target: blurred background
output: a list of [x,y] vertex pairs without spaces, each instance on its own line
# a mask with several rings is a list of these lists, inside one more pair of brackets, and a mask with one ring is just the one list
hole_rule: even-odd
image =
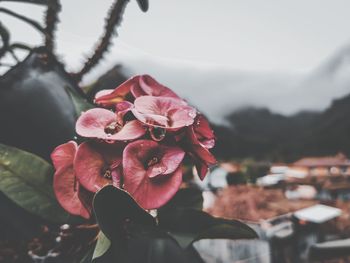
[[[204,182],[196,182],[203,192],[206,210],[214,215],[245,220],[253,225],[260,234],[262,241],[254,244],[252,250],[235,243],[199,243],[197,248],[209,262],[303,262],[328,258],[333,262],[348,262],[348,246],[350,234],[350,39],[349,15],[350,2],[346,0],[296,0],[292,1],[256,0],[183,0],[171,1],[151,0],[148,13],[141,13],[135,1],[131,1],[125,11],[122,24],[107,55],[92,71],[85,75],[80,84],[85,90],[114,88],[129,77],[136,74],[150,74],[163,84],[171,88],[206,115],[213,125],[217,138],[217,144],[214,151],[220,161]],[[102,31],[105,17],[112,2],[105,0],[61,0],[62,10],[59,16],[60,22],[56,34],[56,51],[67,72],[75,71],[82,67],[83,59],[89,55]],[[42,38],[36,31],[14,18],[0,13],[2,22],[11,30],[11,40],[30,43],[34,46],[42,45]],[[39,20],[43,17],[44,7],[0,1],[0,6]],[[217,255],[215,260],[204,253],[209,245]],[[14,62],[9,53],[1,61],[10,64]],[[340,239],[344,242],[337,245],[322,243]],[[26,53],[18,52],[17,56],[24,60]],[[0,67],[0,74],[5,74],[8,68]],[[236,253],[238,247],[244,252]]]

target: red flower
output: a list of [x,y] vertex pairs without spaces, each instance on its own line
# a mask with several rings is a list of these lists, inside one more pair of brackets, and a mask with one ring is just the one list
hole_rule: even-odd
[[81,185],[91,192],[96,192],[104,186],[108,184],[112,184],[119,187],[122,174],[121,166],[122,162],[122,154],[123,146],[116,144],[112,145],[101,144],[90,142],[84,142],[78,147],[75,159],[74,160],[74,169],[77,177]]
[[193,125],[188,128],[186,133],[187,143],[187,147],[188,151],[194,162],[199,176],[202,180],[206,175],[210,166],[215,165],[217,162],[214,156],[210,153],[209,149],[215,145],[215,137],[213,132],[210,127],[208,122],[203,115],[198,115]]
[[139,78],[138,85],[134,85],[131,90],[131,91],[135,98],[147,95],[159,97],[171,97],[180,99],[177,94],[172,91],[172,90],[157,82],[155,79],[148,75],[140,75]]
[[108,110],[99,108],[95,108],[89,110],[81,115],[78,119],[76,125],[76,131],[80,136],[90,138],[96,138],[111,141],[123,141],[137,139],[145,134],[146,130],[143,126],[139,121],[135,120],[130,121],[124,124],[119,122],[121,121],[120,116]]
[[73,141],[68,142],[59,146],[52,152],[51,157],[56,170],[54,176],[53,185],[55,194],[58,201],[63,208],[70,213],[74,215],[78,215],[83,217],[87,219],[91,217],[92,203],[92,193],[83,188],[78,182],[73,168],[73,162],[77,149],[77,144]]
[[131,93],[131,88],[136,85],[137,85],[140,77],[138,76],[134,76],[123,83],[119,86],[113,90],[103,90],[99,92],[95,95],[95,103],[102,106],[107,107],[111,107],[120,102],[127,100],[131,100],[133,99],[133,95]]
[[144,209],[152,209],[159,208],[172,198],[179,188],[182,181],[182,174],[181,163],[185,154],[183,150],[176,146],[165,146],[151,140],[139,140],[128,144],[125,149],[123,155],[124,187]]
[[192,125],[194,121],[196,114],[196,110],[181,99],[166,97],[141,96],[137,98],[134,102],[134,107],[132,110],[133,113],[138,120],[150,126],[163,127],[161,128],[176,130],[183,127]]
[[194,122],[193,126],[193,130],[197,139],[201,145],[202,145],[208,149],[210,149],[214,147],[215,143],[215,136],[212,129],[211,128],[208,121],[202,114],[198,114]]
[[110,107],[114,105],[119,102],[126,100],[131,101],[135,98],[146,95],[161,97],[167,97],[180,98],[172,90],[164,86],[159,83],[149,75],[139,75],[133,77],[129,79],[113,90],[104,90],[97,93],[95,97],[95,103],[102,106],[106,107]]

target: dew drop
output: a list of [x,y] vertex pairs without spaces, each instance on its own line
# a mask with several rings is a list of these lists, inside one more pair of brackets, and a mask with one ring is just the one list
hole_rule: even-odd
[[189,113],[188,111],[188,116],[192,118],[193,118],[197,115],[196,114],[194,111],[190,111]]
[[166,130],[163,128],[157,127],[153,127],[151,128],[150,129],[150,134],[151,138],[155,141],[160,141],[164,139],[166,135]]

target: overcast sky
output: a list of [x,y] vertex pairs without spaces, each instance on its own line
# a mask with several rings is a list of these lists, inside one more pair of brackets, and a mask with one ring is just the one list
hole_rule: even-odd
[[[350,42],[350,19],[349,15],[350,1],[346,0],[213,0],[150,0],[150,8],[147,13],[143,13],[139,10],[135,0],[131,0],[127,7],[122,26],[119,30],[120,37],[116,39],[113,49],[118,49],[120,44],[156,56],[185,60],[226,65],[233,68],[245,70],[300,71],[307,70],[315,67],[336,50]],[[69,67],[73,68],[78,66],[82,59],[83,53],[87,54],[97,39],[101,32],[105,15],[112,1],[108,0],[61,0],[63,9],[60,15],[61,21],[57,35],[58,45],[58,53],[66,60]],[[12,38],[40,43],[40,37],[27,26],[1,13],[0,19],[13,33]],[[0,3],[0,5],[41,20],[43,16],[43,9],[31,5],[7,3]]]
[[[91,83],[117,63],[121,63],[127,75],[149,73],[162,83],[172,88],[181,96],[204,112],[212,121],[223,123],[227,114],[241,107],[249,106],[266,107],[275,112],[286,114],[293,114],[301,110],[323,110],[331,104],[332,100],[349,94],[350,72],[350,0],[171,0],[150,0],[150,7],[148,13],[142,13],[134,0],[129,1],[121,28],[118,29],[119,37],[114,39],[114,46],[102,62],[83,79],[83,84]],[[111,4],[111,0],[61,0],[63,8],[57,33],[57,52],[65,63],[68,71],[73,71],[79,69],[84,56],[89,53],[101,34],[105,16]],[[13,39],[39,45],[42,41],[41,37],[26,25],[1,13],[0,20],[11,30]],[[0,6],[8,7],[20,13],[42,20],[45,9],[31,5],[0,2]]]

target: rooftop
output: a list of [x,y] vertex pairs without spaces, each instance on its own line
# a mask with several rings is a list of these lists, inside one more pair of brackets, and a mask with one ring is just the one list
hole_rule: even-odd
[[334,156],[318,157],[309,157],[303,158],[293,163],[293,166],[310,167],[331,166],[350,166],[350,161],[344,154],[340,153]]

